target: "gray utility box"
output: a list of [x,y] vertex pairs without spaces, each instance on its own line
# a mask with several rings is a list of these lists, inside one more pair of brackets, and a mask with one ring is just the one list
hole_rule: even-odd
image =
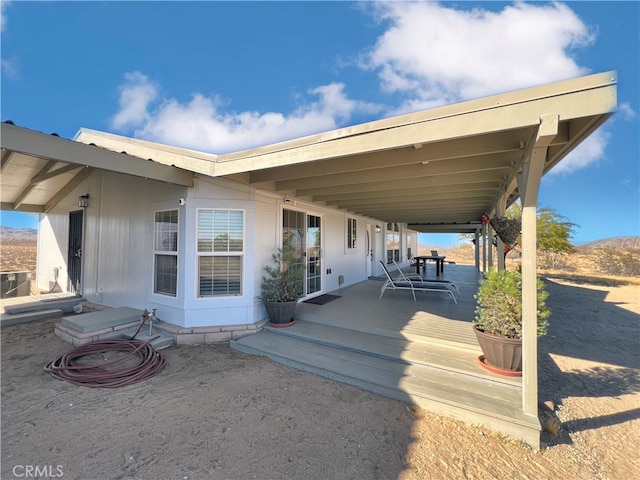
[[0,273],[0,298],[9,298],[25,296],[30,296],[30,287],[32,275],[32,272],[28,271],[21,271],[19,272],[4,272]]

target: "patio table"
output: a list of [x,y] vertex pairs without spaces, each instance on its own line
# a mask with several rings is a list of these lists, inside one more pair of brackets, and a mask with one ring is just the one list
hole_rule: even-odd
[[426,272],[426,266],[427,260],[431,260],[436,262],[436,276],[440,276],[440,274],[444,269],[444,261],[447,256],[437,255],[439,256],[431,255],[423,255],[419,256],[412,257],[416,262],[416,272],[420,275],[420,271],[421,263],[424,267]]

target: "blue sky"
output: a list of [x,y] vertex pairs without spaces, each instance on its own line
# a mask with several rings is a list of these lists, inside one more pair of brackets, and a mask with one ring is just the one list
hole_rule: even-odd
[[[578,225],[573,241],[578,244],[602,238],[640,234],[640,157],[638,116],[640,84],[640,2],[509,3],[505,2],[155,2],[36,2],[2,1],[1,36],[1,120],[12,120],[18,125],[71,138],[83,127],[216,153],[238,150],[418,110],[603,71],[618,70],[618,113],[542,180],[540,201]],[[1,224],[24,227],[21,219],[2,211]],[[428,243],[443,244],[447,241],[429,236]]]

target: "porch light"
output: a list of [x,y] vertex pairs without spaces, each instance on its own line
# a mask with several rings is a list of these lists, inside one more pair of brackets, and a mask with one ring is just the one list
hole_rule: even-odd
[[376,233],[381,233],[381,227],[378,225],[376,225],[375,228]]
[[78,207],[85,208],[87,208],[89,205],[89,194],[83,194],[85,195],[80,195],[78,198]]

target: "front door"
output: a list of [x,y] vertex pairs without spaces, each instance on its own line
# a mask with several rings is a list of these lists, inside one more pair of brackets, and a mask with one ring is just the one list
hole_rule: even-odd
[[366,237],[365,240],[365,252],[366,272],[367,278],[372,276],[373,266],[373,245],[372,238],[374,238],[373,233],[373,225],[367,224],[365,232]]
[[73,293],[81,293],[82,252],[83,220],[83,211],[75,211],[70,213],[69,218],[69,226],[68,267],[69,281],[68,290]]
[[322,250],[321,217],[294,210],[283,209],[283,219],[282,226],[283,230],[282,245],[293,248],[300,267],[305,269],[305,279],[302,291],[305,297],[322,291]]

